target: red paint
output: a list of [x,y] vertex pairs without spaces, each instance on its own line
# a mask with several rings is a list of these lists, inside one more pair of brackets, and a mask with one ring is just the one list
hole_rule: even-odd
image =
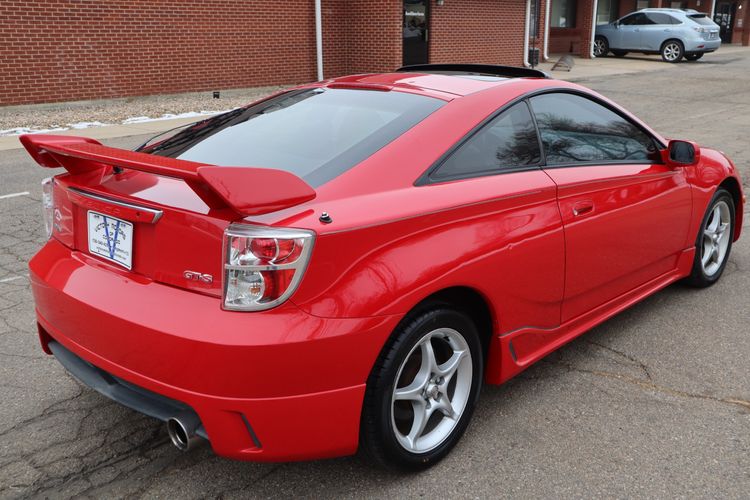
[[[174,160],[162,165],[152,157],[68,139],[23,139],[37,161],[46,166],[64,165],[71,172],[57,176],[55,198],[60,217],[52,239],[29,262],[43,348],[53,338],[93,364],[137,385],[189,404],[200,416],[216,454],[248,460],[297,460],[350,454],[356,450],[361,406],[366,379],[384,343],[403,316],[429,295],[455,286],[473,289],[486,303],[493,321],[485,380],[499,384],[583,332],[690,272],[697,230],[710,198],[721,183],[740,181],[734,165],[721,153],[703,148],[697,165],[629,164],[541,169],[415,187],[415,181],[459,139],[498,108],[526,93],[550,87],[584,89],[573,84],[539,79],[513,79],[498,84],[438,75],[388,74],[347,77],[337,82],[346,86],[375,86],[379,92],[418,92],[448,101],[444,107],[346,173],[276,211],[240,218],[246,200],[241,170],[190,165]],[[221,310],[222,238],[225,227],[239,220],[254,224],[315,230],[313,253],[298,290],[281,306],[262,312],[236,312]],[[86,213],[91,209],[132,221],[135,227],[133,271],[128,271],[87,252]],[[76,194],[70,187],[164,212],[156,224],[131,209]],[[271,206],[266,198],[303,190],[265,180],[253,203]],[[207,185],[223,202],[222,208],[186,185],[185,181]],[[184,278],[183,270],[217,277],[211,284]],[[255,447],[241,417],[245,415],[263,445]],[[739,236],[743,204],[741,192],[735,238]],[[324,210],[334,220],[326,225],[318,219]],[[113,163],[130,169],[114,175]]]
[[[607,165],[601,166],[560,168],[548,169],[547,173],[558,186],[558,199],[566,236],[566,287],[562,321],[567,321],[638,286],[651,278],[674,270],[678,254],[693,243],[694,237],[687,234],[692,205],[691,189],[685,178],[685,171],[661,165]],[[580,211],[585,205],[587,212]],[[628,258],[616,258],[624,255]]]

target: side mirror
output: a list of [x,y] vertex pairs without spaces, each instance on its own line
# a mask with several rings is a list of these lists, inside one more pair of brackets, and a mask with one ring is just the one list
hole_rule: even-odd
[[613,24],[614,28],[619,29],[620,25],[619,21],[615,21],[611,24]]
[[695,142],[679,140],[670,140],[668,146],[668,154],[667,163],[676,166],[689,166],[697,164],[700,160],[700,148]]

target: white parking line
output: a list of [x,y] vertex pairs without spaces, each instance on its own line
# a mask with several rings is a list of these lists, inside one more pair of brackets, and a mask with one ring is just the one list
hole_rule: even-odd
[[5,283],[22,279],[26,278],[26,276],[16,276],[14,277],[0,279],[0,283]]
[[13,194],[0,195],[0,199],[3,199],[16,197],[29,195],[30,193],[26,191],[27,192],[11,193]]

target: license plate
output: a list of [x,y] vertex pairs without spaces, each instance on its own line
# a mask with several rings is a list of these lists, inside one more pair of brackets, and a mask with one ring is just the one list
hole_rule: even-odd
[[710,35],[710,39],[716,39],[718,36],[718,34],[716,33],[711,33]]
[[132,270],[133,223],[95,212],[88,211],[88,242],[89,252],[121,265]]

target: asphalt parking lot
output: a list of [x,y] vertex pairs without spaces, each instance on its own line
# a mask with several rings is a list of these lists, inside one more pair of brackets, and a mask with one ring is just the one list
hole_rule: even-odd
[[[0,498],[31,497],[157,497],[172,498],[272,496],[461,497],[704,497],[748,498],[750,483],[750,212],[745,215],[745,237],[735,245],[722,282],[704,291],[673,285],[583,336],[503,386],[485,388],[473,422],[460,444],[447,459],[421,475],[398,475],[376,469],[357,457],[307,463],[263,464],[233,462],[214,456],[206,444],[186,454],[170,445],[164,425],[119,406],[79,384],[39,348],[26,267],[27,260],[43,242],[39,181],[50,172],[36,166],[22,149],[0,152]],[[689,139],[725,151],[741,169],[748,191],[750,174],[750,49],[743,53],[715,54],[666,72],[656,60],[652,71],[581,81],[588,86],[621,103],[668,137]],[[106,141],[117,147],[133,147],[145,138],[133,137]],[[31,194],[8,198],[2,195],[27,191]]]

